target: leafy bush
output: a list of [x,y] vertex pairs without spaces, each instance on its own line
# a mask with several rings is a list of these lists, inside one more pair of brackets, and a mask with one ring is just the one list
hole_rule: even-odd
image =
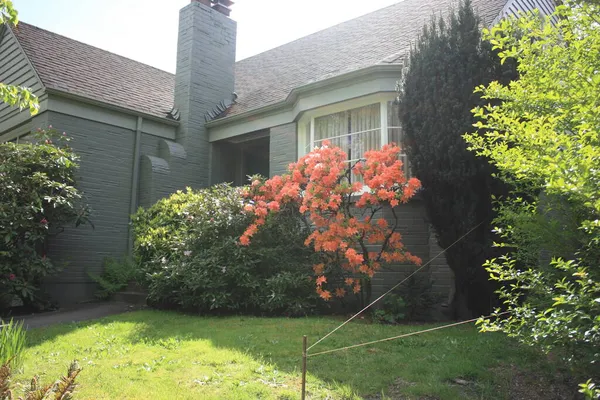
[[431,319],[431,313],[433,309],[441,300],[440,296],[433,291],[433,282],[428,275],[422,275],[416,274],[409,278],[393,292],[384,297],[383,303],[382,307],[374,312],[374,318],[380,322],[394,324],[403,321],[426,321]]
[[[472,113],[481,120],[475,125],[480,134],[464,135],[474,152],[488,158],[498,169],[500,178],[514,185],[519,190],[509,198],[498,199],[499,217],[494,221],[505,255],[486,262],[491,278],[503,284],[498,291],[505,307],[497,310],[496,315],[508,310],[508,317],[480,320],[482,330],[500,330],[530,345],[536,345],[547,351],[555,350],[564,355],[574,368],[579,369],[595,382],[600,375],[600,200],[600,115],[598,105],[600,94],[600,31],[598,27],[599,3],[567,0],[558,7],[553,20],[529,16],[504,21],[484,35],[497,50],[502,61],[513,60],[517,63],[520,79],[507,86],[494,82],[477,90],[490,105],[475,108]],[[586,383],[589,393],[593,393],[594,385]]]
[[[74,392],[77,386],[75,382],[78,375],[82,370],[75,360],[70,366],[66,375],[53,383],[46,385],[40,385],[38,375],[31,380],[29,387],[25,389],[25,393],[23,397],[18,397],[18,400],[72,400]],[[10,400],[15,399],[11,383],[12,371],[9,364],[6,363],[0,366],[0,400]]]
[[2,190],[0,194],[0,293],[6,294],[3,303],[10,303],[15,296],[30,304],[39,298],[38,293],[42,278],[57,271],[56,267],[46,255],[47,238],[63,231],[65,226],[72,224],[76,226],[87,221],[89,211],[82,201],[82,195],[75,187],[75,175],[78,158],[66,143],[69,139],[53,130],[44,131],[40,130],[34,134],[34,143],[0,143],[0,186]]
[[244,204],[239,189],[224,185],[218,185],[207,189],[180,191],[160,201],[148,209],[140,209],[133,217],[135,240],[134,252],[143,280],[148,286],[150,302],[160,306],[170,306],[202,312],[216,311],[300,315],[310,313],[316,305],[316,297],[310,279],[313,254],[303,244],[308,234],[297,214],[292,210],[268,218],[266,227],[252,246],[240,246],[237,241],[249,223],[249,218],[242,212]]
[[15,369],[19,369],[22,365],[23,359],[23,353],[25,350],[27,339],[25,330],[23,326],[23,322],[14,322],[12,319],[7,323],[0,320],[0,365],[9,364]]
[[405,320],[410,321],[426,321],[431,319],[431,313],[434,307],[440,303],[442,296],[434,292],[433,287],[434,282],[429,275],[423,274],[416,274],[411,277],[397,289],[397,293],[405,301]]
[[107,299],[117,292],[127,287],[128,283],[137,278],[138,272],[136,265],[130,258],[124,257],[120,260],[118,260],[111,258],[106,258],[103,260],[102,273],[98,275],[90,273],[88,275],[101,287],[96,294],[96,296],[101,299]]
[[[359,305],[363,307],[370,302],[373,275],[384,265],[391,263],[410,263],[420,265],[421,259],[407,251],[399,231],[399,218],[393,208],[410,201],[420,187],[420,182],[415,178],[405,178],[399,156],[402,150],[394,144],[384,145],[381,150],[365,151],[364,158],[357,162],[348,163],[346,151],[325,141],[295,163],[289,164],[288,173],[265,180],[258,177],[251,177],[251,185],[244,193],[245,198],[251,200],[244,208],[245,213],[253,217],[251,223],[240,238],[240,244],[249,245],[270,216],[276,215],[282,210],[293,210],[311,223],[306,225],[310,233],[304,245],[319,253],[321,262],[314,265],[316,293],[326,302],[335,297],[343,298],[350,293],[358,294]],[[374,218],[382,209],[391,205],[393,218]],[[378,251],[372,251],[375,243]]]
[[405,317],[406,304],[402,297],[396,294],[391,293],[385,297],[382,307],[374,311],[373,316],[375,320],[381,323],[394,324],[400,323]]

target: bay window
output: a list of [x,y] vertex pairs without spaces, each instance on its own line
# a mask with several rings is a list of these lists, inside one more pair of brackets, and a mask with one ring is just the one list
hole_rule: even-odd
[[[364,157],[365,152],[379,149],[384,145],[393,142],[403,148],[403,134],[398,113],[398,107],[392,100],[379,102],[313,117],[305,124],[305,138],[300,137],[300,143],[304,143],[305,154],[315,147],[320,146],[326,140],[330,142],[332,146],[340,147],[347,155],[348,162],[354,162]],[[410,170],[406,156],[403,152],[400,157],[403,162],[405,175],[409,178]]]

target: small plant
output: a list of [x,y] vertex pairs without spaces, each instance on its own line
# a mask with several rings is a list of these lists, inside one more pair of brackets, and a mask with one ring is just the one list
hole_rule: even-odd
[[595,383],[590,380],[586,382],[581,384],[579,384],[580,390],[578,391],[584,395],[586,399],[600,399],[600,389]]
[[23,321],[16,322],[11,319],[10,322],[6,323],[0,320],[0,364],[10,364],[14,369],[18,369],[22,366],[23,360],[23,355],[26,345],[26,332],[23,326]]
[[375,320],[381,323],[392,324],[396,324],[401,322],[405,318],[406,314],[406,304],[402,297],[393,293],[386,296],[382,308],[375,310],[373,316]]
[[415,274],[398,288],[398,294],[405,302],[405,319],[408,321],[425,321],[431,319],[431,312],[436,305],[440,302],[441,296],[433,291],[433,286],[434,282],[429,275]]
[[[38,376],[33,377],[28,388],[25,391],[24,396],[18,397],[18,400],[72,400],[77,385],[74,380],[82,370],[76,361],[71,363],[66,375],[55,382],[47,385],[40,385]],[[0,367],[0,400],[10,400],[15,399],[11,385],[12,370],[7,362]]]
[[395,324],[405,321],[424,321],[430,319],[432,308],[440,302],[440,296],[433,291],[433,281],[426,275],[419,275],[417,274],[409,278],[392,293],[388,294],[384,299],[382,307],[373,312],[373,318],[380,323]]
[[101,287],[96,294],[97,297],[101,299],[108,299],[115,293],[125,288],[129,282],[136,279],[137,275],[137,268],[133,261],[130,258],[124,257],[122,259],[118,260],[111,258],[105,258],[103,261],[103,269],[101,274],[99,275],[89,273],[88,275]]

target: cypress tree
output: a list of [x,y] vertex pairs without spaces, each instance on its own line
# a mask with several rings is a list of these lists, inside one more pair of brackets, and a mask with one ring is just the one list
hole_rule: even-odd
[[[491,221],[493,217],[492,197],[506,193],[506,187],[492,176],[493,171],[486,159],[478,157],[468,150],[462,134],[473,131],[474,118],[470,110],[483,102],[474,92],[475,87],[495,80],[506,82],[516,77],[515,68],[507,65],[501,66],[489,45],[481,40],[480,21],[469,0],[465,0],[447,19],[434,18],[424,28],[421,36],[410,52],[409,61],[400,86],[400,117],[404,131],[404,144],[414,175],[421,180],[423,187],[421,195],[440,244],[446,251],[447,262],[455,275],[454,317],[461,318],[488,313],[496,303],[494,292],[495,288],[482,265],[488,259],[494,256]],[[477,225],[475,230],[455,245],[450,245]]]

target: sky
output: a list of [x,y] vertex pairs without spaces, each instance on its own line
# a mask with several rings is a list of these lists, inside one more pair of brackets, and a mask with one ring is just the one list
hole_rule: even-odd
[[[173,73],[175,69],[179,9],[190,3],[190,0],[12,0],[19,14],[19,19],[28,23]],[[315,32],[401,1],[394,0],[236,0],[231,17],[238,22],[237,47],[237,59],[241,60]]]

